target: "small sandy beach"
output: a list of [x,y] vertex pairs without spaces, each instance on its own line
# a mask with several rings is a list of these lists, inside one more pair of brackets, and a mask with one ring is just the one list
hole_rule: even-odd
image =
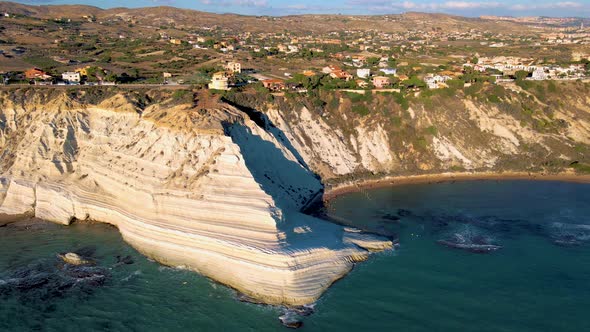
[[336,185],[326,188],[323,198],[324,201],[328,201],[340,195],[353,192],[357,192],[362,190],[387,187],[410,184],[433,183],[459,181],[482,180],[528,180],[551,181],[577,182],[580,183],[590,183],[590,175],[580,175],[573,173],[564,173],[548,174],[538,173],[516,172],[494,173],[447,173],[401,176],[388,176],[380,179],[368,180],[361,180],[357,182],[349,182]]

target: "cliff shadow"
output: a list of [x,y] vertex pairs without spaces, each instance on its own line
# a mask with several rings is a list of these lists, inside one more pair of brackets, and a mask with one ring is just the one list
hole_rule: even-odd
[[[226,134],[231,137],[233,142],[239,146],[246,165],[255,179],[266,193],[273,197],[277,206],[282,209],[297,210],[303,209],[318,193],[323,192],[323,186],[318,176],[297,160],[293,160],[287,157],[286,152],[274,143],[252,132],[250,128],[240,123],[224,124]],[[278,138],[277,140],[283,148],[290,151]]]
[[[227,99],[223,99],[223,101],[232,106],[236,108],[244,113],[254,122],[261,128],[269,132],[287,149],[291,152],[302,166],[311,172],[311,170],[303,158],[284,133],[284,132],[273,123],[266,114],[255,109],[247,106],[240,105]],[[320,178],[319,177],[316,173],[316,177]]]
[[228,123],[224,125],[226,133],[240,149],[246,165],[257,182],[266,193],[272,197],[277,207],[281,209],[282,213],[281,217],[276,216],[277,228],[286,235],[285,248],[289,250],[298,250],[321,247],[335,249],[344,247],[342,239],[342,228],[338,225],[334,224],[310,214],[310,207],[317,207],[318,201],[320,205],[324,187],[316,175],[297,161],[287,157],[283,146],[278,146],[272,141],[267,140],[253,132],[252,129],[241,123]]

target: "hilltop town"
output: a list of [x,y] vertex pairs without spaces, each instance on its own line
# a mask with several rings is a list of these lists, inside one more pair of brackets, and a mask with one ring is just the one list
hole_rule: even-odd
[[[0,72],[4,84],[71,85],[107,85],[122,84],[163,85],[187,85],[215,90],[241,89],[248,86],[273,92],[304,92],[319,88],[327,89],[401,91],[418,92],[422,90],[448,88],[464,88],[476,83],[521,84],[529,80],[586,80],[590,74],[590,31],[581,19],[559,19],[488,17],[470,19],[445,15],[412,13],[397,15],[371,16],[312,15],[281,17],[248,17],[195,12],[192,17],[184,10],[163,7],[107,10],[82,6],[27,6],[10,3],[0,3]],[[333,30],[327,27],[325,21],[332,22]]]

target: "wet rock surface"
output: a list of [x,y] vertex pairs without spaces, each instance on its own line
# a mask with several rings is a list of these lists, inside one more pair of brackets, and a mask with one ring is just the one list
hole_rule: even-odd
[[[304,324],[302,320],[306,317],[313,315],[315,312],[315,304],[310,304],[308,305],[295,306],[287,307],[280,307],[280,314],[278,318],[280,323],[284,326],[288,328],[295,329],[301,328]],[[248,303],[261,306],[267,306],[273,307],[273,306],[261,302],[242,293],[236,293],[236,299],[241,302]]]
[[117,263],[116,261],[115,266],[125,265],[129,265],[134,263],[134,262],[133,258],[129,255],[123,257],[119,255],[116,256]]
[[62,253],[58,254],[58,257],[67,264],[79,266],[80,265],[93,265],[94,263],[92,260],[86,259],[76,253],[72,252],[67,252],[69,253]]
[[56,254],[51,258],[36,260],[24,266],[20,266],[0,272],[0,299],[3,297],[18,296],[21,302],[33,303],[71,296],[89,296],[99,288],[108,284],[112,280],[111,269],[121,265],[134,264],[132,256],[116,256],[117,261],[112,267],[102,266],[95,256],[96,248],[92,246],[86,246],[74,251]]
[[27,302],[39,300],[46,301],[71,295],[90,294],[98,287],[105,285],[110,278],[110,274],[107,268],[98,266],[76,265],[65,263],[56,259],[38,261],[5,273],[0,278],[0,297],[18,294],[22,302]]
[[290,328],[295,329],[302,327],[303,323],[302,318],[312,315],[315,311],[315,305],[311,304],[311,305],[298,306],[294,307],[284,308],[282,313],[279,317],[279,320],[283,326]]

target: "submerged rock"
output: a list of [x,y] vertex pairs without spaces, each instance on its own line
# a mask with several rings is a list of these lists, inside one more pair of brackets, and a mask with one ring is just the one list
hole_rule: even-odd
[[437,241],[438,244],[448,247],[467,251],[475,253],[488,253],[499,250],[503,246],[493,244],[491,238],[481,235],[477,234],[473,234],[469,229],[463,233],[455,233],[451,238],[447,239],[442,239]]
[[392,221],[396,222],[401,220],[400,216],[387,213],[382,215],[381,214],[381,219],[388,221]]
[[97,248],[94,246],[87,246],[74,250],[73,252],[83,257],[94,257],[96,253]]
[[554,223],[548,228],[549,236],[554,244],[561,246],[569,247],[574,246],[578,246],[590,241],[590,225],[580,224]]
[[283,315],[279,316],[279,319],[283,326],[290,328],[295,329],[299,328],[303,326],[303,322],[300,320],[300,316],[294,311],[292,309],[288,309]]
[[315,311],[315,304],[309,304],[311,305],[306,305],[294,307],[290,308],[292,311],[301,316],[308,316],[312,315]]
[[404,209],[398,209],[397,212],[398,216],[403,217],[407,217],[415,215],[410,210]]
[[102,286],[109,280],[110,276],[106,268],[94,266],[84,265],[64,264],[54,260],[43,260],[3,273],[0,277],[0,295],[7,295],[15,293],[19,295],[19,299],[27,303],[36,303],[40,300],[45,302],[54,298],[58,298],[70,295],[86,295],[91,293],[98,287]]
[[115,266],[124,265],[124,264],[127,265],[133,264],[134,262],[133,258],[129,255],[122,257],[119,255],[116,256],[117,261],[115,265]]
[[502,248],[502,246],[489,244],[479,244],[459,243],[447,240],[440,240],[436,242],[447,247],[454,248],[464,250],[476,253],[489,253],[498,250]]
[[282,316],[279,318],[283,326],[294,329],[297,329],[303,326],[303,322],[295,320],[289,320],[282,317],[284,316]]

